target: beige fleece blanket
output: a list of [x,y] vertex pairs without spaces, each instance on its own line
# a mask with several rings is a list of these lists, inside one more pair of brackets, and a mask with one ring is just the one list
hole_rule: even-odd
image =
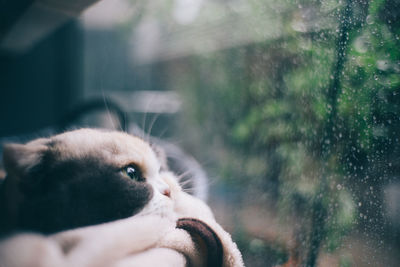
[[169,217],[149,216],[135,216],[125,219],[99,225],[85,227],[63,232],[50,236],[25,233],[16,235],[0,241],[0,267],[65,267],[69,266],[80,267],[113,267],[184,266],[221,266],[226,267],[235,266],[244,266],[240,252],[228,233],[216,222],[210,209],[205,203],[183,192],[172,175],[165,177],[171,188],[171,195],[174,205],[174,211]]

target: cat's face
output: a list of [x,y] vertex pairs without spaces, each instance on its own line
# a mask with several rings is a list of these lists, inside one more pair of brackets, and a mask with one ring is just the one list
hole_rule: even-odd
[[19,229],[25,229],[49,233],[82,226],[91,225],[128,217],[140,213],[152,213],[165,214],[171,207],[170,192],[168,186],[161,178],[162,164],[154,151],[147,143],[140,139],[124,133],[102,131],[90,129],[82,129],[58,135],[47,139],[39,139],[24,145],[11,144],[4,147],[4,164],[7,172],[7,176],[4,186],[3,203],[9,223]]

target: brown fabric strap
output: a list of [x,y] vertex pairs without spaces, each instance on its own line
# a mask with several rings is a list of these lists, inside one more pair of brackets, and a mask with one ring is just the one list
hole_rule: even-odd
[[216,234],[211,227],[210,227],[205,223],[200,220],[193,218],[180,218],[177,223],[177,228],[185,230],[193,237],[195,236],[200,238],[205,244],[207,248],[207,267],[221,267],[223,262],[223,253],[222,244],[219,238]]

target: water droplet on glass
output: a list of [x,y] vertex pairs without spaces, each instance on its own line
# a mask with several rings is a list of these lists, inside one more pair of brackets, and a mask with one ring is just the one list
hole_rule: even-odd
[[366,19],[367,24],[371,24],[370,25],[374,23],[373,17],[370,15],[369,14],[366,18]]
[[388,69],[389,65],[387,60],[378,60],[376,64],[378,69],[384,71]]

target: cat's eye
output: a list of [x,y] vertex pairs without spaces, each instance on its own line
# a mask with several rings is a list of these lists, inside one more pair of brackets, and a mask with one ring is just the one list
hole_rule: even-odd
[[123,175],[133,180],[139,181],[143,181],[144,179],[140,170],[137,166],[131,165],[129,165],[125,167],[121,170],[122,175]]

